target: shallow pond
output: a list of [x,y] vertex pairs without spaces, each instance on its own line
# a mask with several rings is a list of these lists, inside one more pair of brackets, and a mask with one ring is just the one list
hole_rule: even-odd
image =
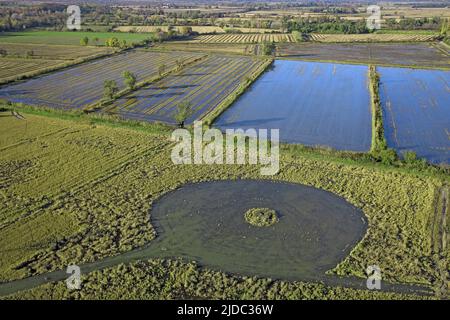
[[280,60],[276,60],[272,68],[264,74],[229,108],[218,118],[215,124],[218,128],[224,129],[231,128],[255,128],[280,129],[280,141],[316,146],[327,146],[338,150],[369,151],[371,142],[371,116],[370,97],[367,81],[368,66]]
[[[82,274],[115,266],[119,264],[155,258],[171,258],[180,257],[187,261],[195,260],[202,266],[239,275],[266,277],[288,280],[319,281],[329,285],[366,289],[366,279],[350,277],[343,278],[324,274],[334,267],[347,256],[355,245],[361,240],[367,229],[367,222],[362,212],[339,196],[326,191],[303,185],[265,180],[231,180],[188,184],[164,195],[153,204],[149,218],[157,231],[157,238],[141,248],[95,262],[81,265]],[[48,282],[65,280],[68,276],[64,269],[7,283],[0,284],[0,296],[35,287]],[[274,209],[279,219],[276,223],[268,227],[257,227],[249,224],[245,219],[245,213],[248,209],[257,207]],[[383,282],[382,290],[390,291],[429,294],[428,288],[401,284],[391,284]]]

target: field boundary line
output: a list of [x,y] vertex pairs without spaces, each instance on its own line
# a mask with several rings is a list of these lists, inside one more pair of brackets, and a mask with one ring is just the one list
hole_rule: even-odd
[[409,65],[393,64],[387,63],[366,61],[346,60],[337,60],[308,58],[298,57],[286,55],[285,55],[275,57],[279,60],[303,61],[327,63],[342,64],[361,65],[368,66],[372,65],[384,67],[390,67],[412,69],[437,70],[450,71],[450,67],[440,66],[429,66]]
[[199,120],[203,121],[206,125],[210,126],[215,120],[218,117],[240,97],[250,86],[255,81],[264,73],[273,62],[275,60],[272,58],[267,59],[267,60],[249,76],[245,79],[243,83],[239,84],[236,89],[231,92],[221,103],[202,116]]
[[381,103],[379,94],[380,78],[375,65],[369,65],[368,72],[369,89],[370,93],[371,100],[372,120],[372,135],[370,152],[375,153],[379,152],[386,144],[385,140],[383,124],[383,117]]

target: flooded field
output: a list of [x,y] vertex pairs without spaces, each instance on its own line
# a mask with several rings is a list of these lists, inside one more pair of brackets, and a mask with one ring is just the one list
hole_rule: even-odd
[[438,68],[443,67],[450,68],[450,54],[447,47],[438,44],[420,43],[375,43],[357,44],[353,43],[341,44],[328,44],[307,43],[303,44],[280,44],[279,56],[293,59],[312,60],[336,61],[386,65],[398,65],[413,66],[434,67]]
[[251,86],[249,90],[218,118],[215,124],[221,129],[234,128],[257,128],[280,129],[280,138],[283,142],[304,144],[314,146],[326,146],[340,150],[363,151],[369,150],[371,141],[371,118],[370,97],[367,81],[367,67],[363,66],[294,61],[276,60],[273,68],[265,73]]
[[158,75],[158,68],[162,62],[169,68],[176,67],[176,60],[180,59],[185,63],[202,55],[195,53],[169,52],[163,53],[134,50],[121,54],[97,60],[26,81],[5,87],[0,89],[0,98],[15,102],[19,102],[27,104],[68,110],[73,109],[79,109],[99,101],[103,97],[105,80],[115,80],[120,90],[125,88],[122,73],[127,70],[134,73],[139,81]]
[[446,71],[409,69],[378,67],[381,79],[380,96],[382,103],[386,138],[389,146],[395,149],[400,153],[407,151],[414,151],[419,157],[424,158],[433,163],[450,163],[450,72]]
[[263,66],[265,61],[261,59],[253,59],[248,57],[221,55],[213,55],[198,63],[187,67],[179,73],[167,76],[162,80],[144,87],[117,100],[108,111],[128,119],[150,121],[159,121],[171,124],[176,124],[175,117],[178,105],[183,102],[191,103],[193,110],[192,114],[185,123],[191,123],[202,115],[213,109],[238,87],[244,78]]

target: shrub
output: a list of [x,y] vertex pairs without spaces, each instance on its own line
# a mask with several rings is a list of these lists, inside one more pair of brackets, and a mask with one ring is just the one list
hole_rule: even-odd
[[84,37],[80,40],[80,44],[84,46],[87,46],[89,42],[89,38],[85,36],[86,37]]
[[127,86],[130,90],[134,90],[135,89],[136,81],[137,83],[137,78],[135,74],[129,71],[124,71],[122,75],[124,79],[124,81]]
[[272,225],[278,222],[279,220],[275,210],[267,208],[252,208],[245,212],[245,220],[250,224],[254,226],[261,227],[267,227]]
[[386,165],[390,165],[394,163],[397,159],[397,156],[396,151],[390,148],[386,148],[388,149],[381,150],[379,153],[381,162]]
[[104,83],[104,97],[109,100],[115,99],[114,98],[115,94],[118,92],[118,88],[117,84],[115,80],[105,80]]

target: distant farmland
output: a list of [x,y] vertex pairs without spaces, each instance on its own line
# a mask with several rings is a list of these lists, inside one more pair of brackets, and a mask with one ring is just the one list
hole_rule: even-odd
[[201,35],[194,38],[191,42],[198,43],[249,43],[272,42],[295,42],[294,37],[290,34],[222,34],[218,35]]
[[19,75],[25,75],[29,73],[39,72],[41,70],[48,68],[56,67],[64,63],[64,61],[60,60],[29,59],[21,58],[0,58],[0,82],[6,82],[15,79]]
[[175,67],[177,58],[185,62],[190,61],[194,58],[202,56],[203,54],[174,52],[166,53],[159,53],[136,50],[133,51],[91,62],[58,72],[0,89],[0,97],[14,102],[21,102],[32,105],[38,105],[66,109],[78,109],[99,101],[103,95],[103,81],[108,80],[116,80],[120,88],[124,88],[122,72],[127,70],[137,74],[138,82],[158,74],[158,68],[163,62],[168,69]]
[[[223,28],[219,26],[189,26],[193,32],[196,32],[200,34],[219,33],[225,33],[227,29],[238,30],[245,33],[270,33],[275,31],[279,31],[279,30],[260,28],[249,28],[237,27],[229,28],[225,27]],[[159,29],[163,31],[168,31],[168,26],[120,26],[113,29],[122,32],[138,32],[142,33],[147,32],[155,32]],[[183,26],[172,26],[172,28],[179,31]]]
[[414,151],[417,155],[435,163],[450,163],[450,106],[448,102],[450,86],[450,73],[445,71],[390,68],[379,67],[379,71],[381,78],[380,96],[383,105],[385,133],[388,145],[401,153],[408,151]]
[[[116,37],[120,40],[126,40],[129,44],[133,42],[140,42],[149,38],[148,34],[112,32],[93,32],[63,31],[59,32],[53,31],[26,31],[24,32],[10,32],[0,33],[0,43],[4,42],[9,43],[18,43],[49,44],[72,45],[80,45],[80,40],[84,37],[88,37],[90,41],[90,44],[104,45],[105,41],[106,40],[112,37]],[[93,41],[98,37],[98,42]]]
[[436,34],[378,34],[371,33],[367,34],[310,34],[308,38],[312,41],[321,42],[373,42],[371,41],[380,42],[416,42],[431,41],[436,39],[440,35]]
[[333,64],[295,61],[275,61],[274,69],[267,72],[251,86],[250,90],[240,97],[237,102],[220,116],[215,124],[221,129],[236,128],[267,128],[280,129],[280,139],[285,142],[302,144],[314,146],[326,146],[341,150],[366,151],[370,148],[371,138],[371,116],[369,94],[367,84],[367,66],[362,66]]
[[105,47],[64,45],[33,44],[21,43],[8,43],[0,42],[0,49],[3,50],[4,56],[0,57],[0,83],[4,83],[23,78],[34,76],[41,73],[46,72],[72,64],[78,63],[85,60],[112,53],[114,49]]
[[104,53],[112,52],[113,48],[91,46],[71,45],[58,45],[40,44],[18,43],[8,43],[0,42],[0,49],[6,50],[8,56],[26,57],[30,59],[33,58],[69,60],[71,60],[93,55]]
[[213,109],[241,84],[245,78],[263,65],[265,60],[256,58],[215,55],[201,62],[186,68],[179,74],[170,75],[157,83],[152,84],[118,100],[109,111],[120,115],[128,119],[152,121],[162,121],[168,123],[173,123],[177,105],[183,102],[191,103],[195,111],[186,123],[190,123],[204,114]]

